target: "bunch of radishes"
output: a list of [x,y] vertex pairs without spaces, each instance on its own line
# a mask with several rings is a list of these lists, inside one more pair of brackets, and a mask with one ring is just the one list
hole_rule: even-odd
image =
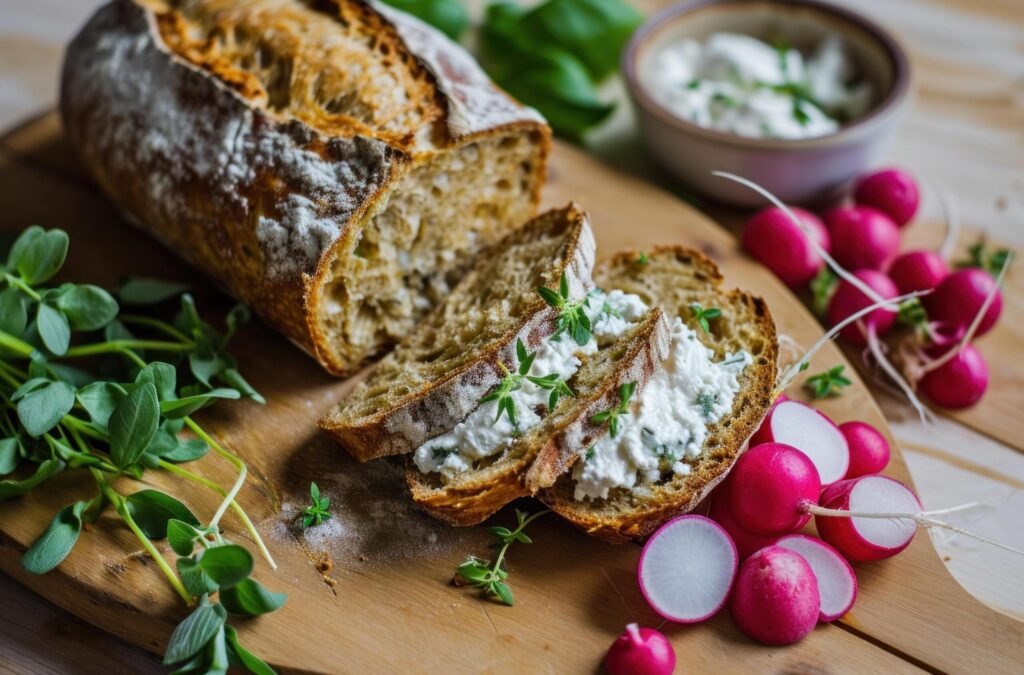
[[[744,248],[794,290],[812,285],[816,303],[830,326],[874,303],[917,291],[929,293],[900,313],[891,308],[878,308],[839,334],[853,345],[868,346],[879,365],[916,401],[914,390],[920,391],[934,404],[948,408],[964,408],[978,402],[988,385],[988,367],[970,341],[992,329],[1003,307],[998,285],[1007,265],[996,271],[974,266],[951,271],[947,260],[955,240],[955,229],[940,251],[917,250],[900,253],[900,229],[909,225],[920,204],[920,192],[914,179],[906,171],[887,169],[863,177],[855,186],[851,203],[823,212],[821,219],[806,210],[778,205],[758,212],[747,222],[742,240]],[[892,367],[877,339],[892,329],[899,321],[915,328],[902,350],[902,370],[910,384]]]

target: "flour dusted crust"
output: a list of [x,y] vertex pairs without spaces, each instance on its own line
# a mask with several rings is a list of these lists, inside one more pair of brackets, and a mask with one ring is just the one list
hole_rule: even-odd
[[[380,12],[357,0],[114,0],[99,10],[69,46],[62,82],[61,109],[67,136],[101,187],[131,219],[208,274],[335,373],[347,373],[400,337],[444,294],[446,276],[457,275],[471,255],[535,211],[550,135],[538,114],[518,104],[494,86],[464,50],[412,17],[390,10]],[[461,167],[486,152],[500,158],[504,142],[521,141],[530,160],[521,173],[500,179],[511,186],[472,224],[454,245],[440,239],[412,272],[395,283],[401,246],[385,246],[389,226],[420,227],[415,201],[390,220],[388,209],[433,179],[431,164],[453,155]],[[303,76],[319,87],[322,106],[294,94],[282,105],[280,86],[303,84]],[[358,247],[368,231],[381,240],[379,261],[363,264]],[[362,63],[339,63],[329,56],[342,42],[365,57]],[[328,314],[347,311],[345,323],[329,320]],[[303,34],[305,42],[293,42],[286,28]],[[474,145],[479,139],[494,139],[494,148]],[[372,310],[364,322],[357,302]],[[358,78],[358,72],[373,72],[377,79]],[[353,83],[367,85],[364,98]],[[275,72],[260,59],[274,59]]]

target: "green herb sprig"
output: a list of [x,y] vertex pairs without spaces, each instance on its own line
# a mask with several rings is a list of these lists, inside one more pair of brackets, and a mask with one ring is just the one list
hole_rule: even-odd
[[815,399],[822,399],[827,397],[840,395],[842,388],[853,384],[850,380],[842,374],[846,366],[838,365],[821,373],[808,377],[804,384],[804,388],[810,391],[813,395]]
[[628,413],[628,405],[636,390],[638,382],[622,383],[618,389],[619,403],[608,410],[602,411],[594,415],[590,419],[591,423],[599,425],[608,422],[610,436],[614,439],[617,435],[619,430],[619,417]]
[[303,510],[303,519],[302,523],[304,528],[308,528],[319,525],[331,518],[329,509],[331,501],[329,497],[321,496],[320,490],[315,482],[311,482],[310,488],[311,504]]
[[528,375],[536,356],[536,352],[529,352],[521,339],[517,339],[516,351],[519,364],[517,372],[511,372],[502,362],[498,364],[504,374],[503,379],[493,391],[480,399],[480,404],[497,400],[497,411],[495,424],[505,413],[513,427],[518,424],[512,392],[519,390],[524,379],[549,392],[548,411],[554,410],[561,396],[575,397],[574,393],[567,383],[559,377],[557,373],[552,373],[545,376],[534,376]]
[[556,320],[556,330],[551,339],[559,339],[562,334],[567,332],[576,342],[580,346],[586,345],[592,337],[590,320],[585,311],[585,307],[589,306],[589,295],[579,301],[571,302],[569,298],[569,290],[567,278],[563,271],[560,280],[559,289],[556,291],[547,287],[538,287],[537,292],[548,305],[559,310]]
[[824,317],[828,309],[829,304],[834,293],[838,286],[839,278],[826,264],[812,280],[809,285],[812,295],[812,307],[816,316],[820,317]]
[[[60,472],[77,471],[91,477],[97,492],[91,497],[63,507],[22,558],[23,569],[41,575],[57,567],[73,550],[83,529],[110,508],[124,522],[182,600],[191,605],[198,597],[201,605],[177,629],[167,649],[167,664],[189,659],[189,668],[216,671],[225,663],[240,664],[256,672],[271,672],[265,664],[238,644],[237,635],[224,622],[227,612],[252,614],[254,605],[248,601],[232,603],[232,595],[261,596],[265,607],[284,602],[284,596],[268,593],[249,577],[254,562],[247,550],[224,540],[218,522],[231,508],[272,568],[273,560],[257,530],[236,499],[248,473],[243,461],[220,445],[190,415],[220,399],[264,400],[241,375],[225,348],[235,330],[249,315],[243,306],[229,312],[223,336],[199,317],[192,299],[180,285],[152,280],[131,280],[120,288],[121,304],[109,292],[95,285],[64,283],[54,288],[44,285],[61,270],[69,250],[69,236],[61,230],[46,230],[33,226],[20,233],[0,267],[0,475],[14,476],[0,481],[0,500],[24,495]],[[185,504],[159,490],[145,489],[124,495],[113,486],[118,477],[139,479],[149,470],[163,470],[216,492],[224,499],[205,528]],[[235,483],[228,490],[180,465],[205,456],[211,448],[239,472]],[[146,315],[122,314],[120,304],[146,306],[180,296],[181,311],[171,324]],[[201,544],[203,551],[177,562],[177,574],[153,542],[167,537],[177,554],[185,556],[182,531]],[[192,567],[209,575],[208,583],[198,584]],[[218,591],[218,602],[210,603],[209,594]],[[155,353],[163,360],[146,360]]]
[[705,418],[710,418],[715,404],[717,401],[717,395],[704,392],[699,392],[696,397],[696,403],[700,408]]
[[456,571],[456,580],[465,582],[473,586],[484,590],[485,595],[496,598],[508,606],[514,606],[514,599],[512,591],[506,580],[509,576],[505,559],[509,548],[514,541],[529,545],[532,541],[523,530],[532,522],[550,511],[544,510],[531,515],[516,509],[517,527],[513,530],[500,526],[487,527],[487,531],[499,540],[491,547],[497,550],[497,555],[493,562],[471,556],[459,565]]
[[722,315],[721,310],[715,307],[703,308],[699,303],[694,303],[689,306],[693,313],[694,318],[705,333],[711,333],[710,328],[709,319],[715,318]]
[[998,276],[1011,252],[1010,248],[989,249],[986,241],[984,237],[969,247],[967,257],[954,263],[957,268],[978,268],[987,271],[994,277]]

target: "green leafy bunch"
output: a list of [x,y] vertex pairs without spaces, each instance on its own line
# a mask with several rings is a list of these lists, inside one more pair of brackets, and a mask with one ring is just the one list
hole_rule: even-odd
[[384,0],[385,4],[392,6],[416,17],[438,29],[454,40],[458,40],[469,26],[469,13],[459,0]]
[[530,376],[529,372],[536,357],[536,352],[529,352],[521,339],[517,339],[516,349],[519,365],[516,372],[510,371],[502,362],[498,364],[504,374],[503,378],[494,390],[480,399],[480,403],[497,401],[496,423],[505,413],[513,426],[517,425],[515,402],[511,392],[519,390],[524,379],[549,392],[548,411],[554,410],[561,396],[575,396],[569,385],[554,372],[545,376]]
[[456,581],[482,589],[487,596],[496,598],[508,606],[514,606],[513,594],[507,580],[509,575],[505,561],[508,550],[513,542],[528,544],[533,542],[524,532],[525,527],[539,517],[549,512],[545,510],[531,515],[516,509],[517,526],[514,530],[501,526],[488,527],[487,531],[499,540],[490,547],[497,550],[497,555],[493,562],[470,556],[456,568]]
[[578,301],[570,301],[568,281],[564,271],[561,276],[558,291],[541,285],[536,289],[541,298],[550,306],[558,310],[556,321],[556,331],[550,338],[557,341],[563,333],[568,333],[580,347],[586,345],[592,337],[590,320],[584,309],[589,306],[589,295]]
[[822,399],[827,397],[840,395],[842,388],[853,384],[843,373],[845,365],[838,365],[818,374],[808,377],[804,384],[804,388],[810,391],[813,395],[815,399]]
[[628,414],[628,405],[636,390],[638,382],[622,383],[618,389],[619,403],[611,408],[607,410],[597,413],[590,418],[591,423],[599,425],[607,422],[609,426],[609,432],[612,439],[617,436],[619,429],[619,419],[621,415]]
[[988,249],[986,239],[982,238],[968,248],[968,254],[966,258],[956,262],[956,268],[978,268],[989,272],[993,277],[998,276],[1011,253],[1009,248]]
[[[249,552],[224,540],[217,525],[227,509],[232,509],[271,566],[274,562],[250,519],[235,499],[248,473],[243,461],[214,440],[190,415],[219,399],[263,399],[238,372],[236,362],[224,351],[237,326],[249,316],[244,307],[230,311],[223,336],[200,318],[193,300],[180,285],[156,280],[130,280],[119,289],[120,303],[106,290],[90,284],[63,283],[55,287],[46,285],[62,268],[69,249],[69,236],[63,231],[29,227],[16,238],[0,268],[0,477],[0,500],[25,494],[59,473],[73,471],[89,477],[96,488],[94,495],[61,508],[21,560],[28,573],[43,574],[55,568],[71,553],[85,525],[95,522],[110,507],[132,532],[181,598],[189,604],[219,590],[216,613],[254,606],[243,601],[231,602],[232,594],[252,594],[259,584],[247,578],[253,564]],[[151,488],[124,495],[113,484],[118,477],[141,479],[147,470],[165,471],[218,493],[224,500],[205,528],[187,506],[173,496]],[[179,559],[176,572],[152,542],[167,538],[177,552],[175,533],[191,531],[204,550],[189,559],[202,570],[229,554],[249,560],[244,573],[230,580],[214,570],[203,589],[190,581],[188,565]],[[256,663],[224,621],[216,634],[186,656],[194,660],[202,650],[205,664],[216,664],[223,653],[234,664]],[[181,465],[205,456],[212,449],[236,468],[239,477],[229,491]],[[180,311],[171,323],[146,315],[121,313],[121,306],[158,304],[180,295]],[[181,654],[173,638],[167,654]],[[161,360],[147,360],[158,353]],[[225,547],[207,558],[208,552]]]
[[322,496],[316,483],[312,482],[310,486],[311,505],[307,507],[303,510],[303,518],[302,523],[304,528],[317,526],[330,519],[331,515],[329,509],[331,501],[329,497]]

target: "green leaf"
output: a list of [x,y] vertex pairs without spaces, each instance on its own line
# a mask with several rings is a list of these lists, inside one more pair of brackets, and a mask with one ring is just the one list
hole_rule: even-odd
[[62,312],[46,303],[40,303],[37,310],[36,325],[39,335],[45,347],[56,356],[61,356],[67,352],[70,342],[70,326],[67,318]]
[[233,653],[238,660],[238,665],[246,669],[255,675],[274,675],[273,669],[260,659],[242,646],[239,642],[237,632],[232,626],[225,624],[224,628],[227,645],[230,653]]
[[0,482],[0,500],[2,500],[21,495],[27,492],[62,470],[65,466],[64,462],[54,459],[48,459],[39,464],[36,470],[30,477],[20,480],[8,479]]
[[75,390],[65,382],[50,381],[33,389],[21,396],[17,403],[17,413],[22,425],[28,433],[34,437],[38,437],[54,428],[66,414],[70,412],[74,404],[75,398]]
[[106,428],[111,415],[120,402],[126,397],[127,393],[123,387],[115,382],[99,381],[88,385],[78,390],[76,395],[79,402],[85,409],[92,421],[102,428]]
[[173,519],[198,527],[200,523],[194,514],[183,503],[172,497],[155,489],[148,489],[134,493],[126,498],[126,506],[133,519],[146,536],[152,539],[162,539],[168,535],[168,522]]
[[0,475],[7,475],[14,471],[17,467],[20,459],[19,450],[19,444],[17,438],[5,438],[0,440]]
[[191,371],[198,381],[207,386],[210,386],[210,380],[223,370],[227,366],[227,362],[218,354],[197,350],[189,354],[189,362]]
[[25,229],[16,239],[8,252],[7,262],[6,267],[10,270],[16,270],[18,262],[25,251],[36,239],[44,234],[45,230],[36,224]]
[[555,308],[559,308],[565,303],[557,291],[546,287],[538,287],[537,292],[548,305]]
[[18,337],[23,334],[27,326],[27,312],[24,298],[18,290],[12,287],[6,287],[0,294],[0,330],[10,335]]
[[226,611],[218,604],[211,604],[208,598],[204,595],[196,609],[183,621],[175,629],[171,636],[164,656],[163,663],[168,665],[180,662],[190,658],[200,651],[217,633],[224,624],[226,617]]
[[97,378],[89,372],[79,368],[65,364],[59,363],[48,363],[47,366],[58,378],[76,388],[83,387],[97,380]]
[[195,526],[187,522],[173,518],[167,521],[166,534],[169,544],[176,554],[183,557],[190,556],[194,548],[194,541],[200,534]]
[[188,592],[194,596],[201,596],[218,590],[217,584],[205,573],[199,562],[192,558],[188,557],[182,557],[177,560],[177,568],[183,584]]
[[462,3],[458,0],[384,0],[385,3],[414,16],[438,29],[453,40],[458,40],[469,25],[469,15]]
[[48,528],[33,544],[22,557],[21,566],[29,573],[38,575],[47,573],[59,565],[68,555],[77,541],[82,527],[82,513],[88,505],[88,501],[79,501],[60,510],[51,522]]
[[245,397],[255,401],[261,405],[266,403],[265,398],[255,390],[239,372],[236,368],[231,367],[223,370],[217,375],[224,383],[237,390]]
[[179,295],[188,290],[188,286],[182,283],[146,278],[128,278],[123,282],[118,290],[118,295],[122,303],[127,305],[142,306],[155,305]]
[[222,589],[232,587],[251,574],[253,566],[253,560],[251,554],[244,548],[235,544],[230,544],[209,549],[205,551],[199,561],[202,568]]
[[159,419],[159,406],[155,387],[152,382],[145,382],[133,389],[124,400],[119,403],[111,415],[108,423],[111,451],[111,458],[116,466],[123,469],[137,463],[149,445],[155,435]]
[[48,280],[54,276],[63,265],[68,251],[69,238],[66,232],[55,228],[33,238],[30,243],[21,250],[14,266],[23,280],[31,286]]
[[[162,441],[158,447],[151,445],[147,452],[172,463],[185,463],[194,461],[206,455],[209,450],[208,445],[200,439],[194,439],[180,440],[163,430],[159,430],[154,440],[161,439]],[[165,440],[169,435],[173,444],[168,445]]]
[[222,624],[207,646],[207,650],[208,662],[205,671],[205,675],[226,675],[227,670],[230,666],[226,641],[225,639],[224,624]]
[[239,392],[233,389],[217,388],[198,395],[190,396],[178,399],[162,400],[159,405],[160,413],[169,418],[181,418],[191,414],[215,399],[230,399],[235,400],[240,398]]
[[503,603],[509,606],[514,606],[514,600],[512,592],[508,584],[499,581],[492,584],[492,591]]
[[158,400],[163,401],[174,399],[176,395],[176,370],[173,365],[162,362],[151,362],[140,370],[135,379],[135,383],[152,382],[156,388]]
[[72,286],[57,297],[56,306],[67,318],[72,329],[82,331],[96,330],[103,327],[116,317],[119,310],[117,302],[107,291],[97,286],[85,284]]
[[228,612],[239,615],[256,616],[275,611],[283,605],[287,597],[286,594],[267,591],[259,582],[247,577],[234,586],[221,591],[219,597],[220,602]]

